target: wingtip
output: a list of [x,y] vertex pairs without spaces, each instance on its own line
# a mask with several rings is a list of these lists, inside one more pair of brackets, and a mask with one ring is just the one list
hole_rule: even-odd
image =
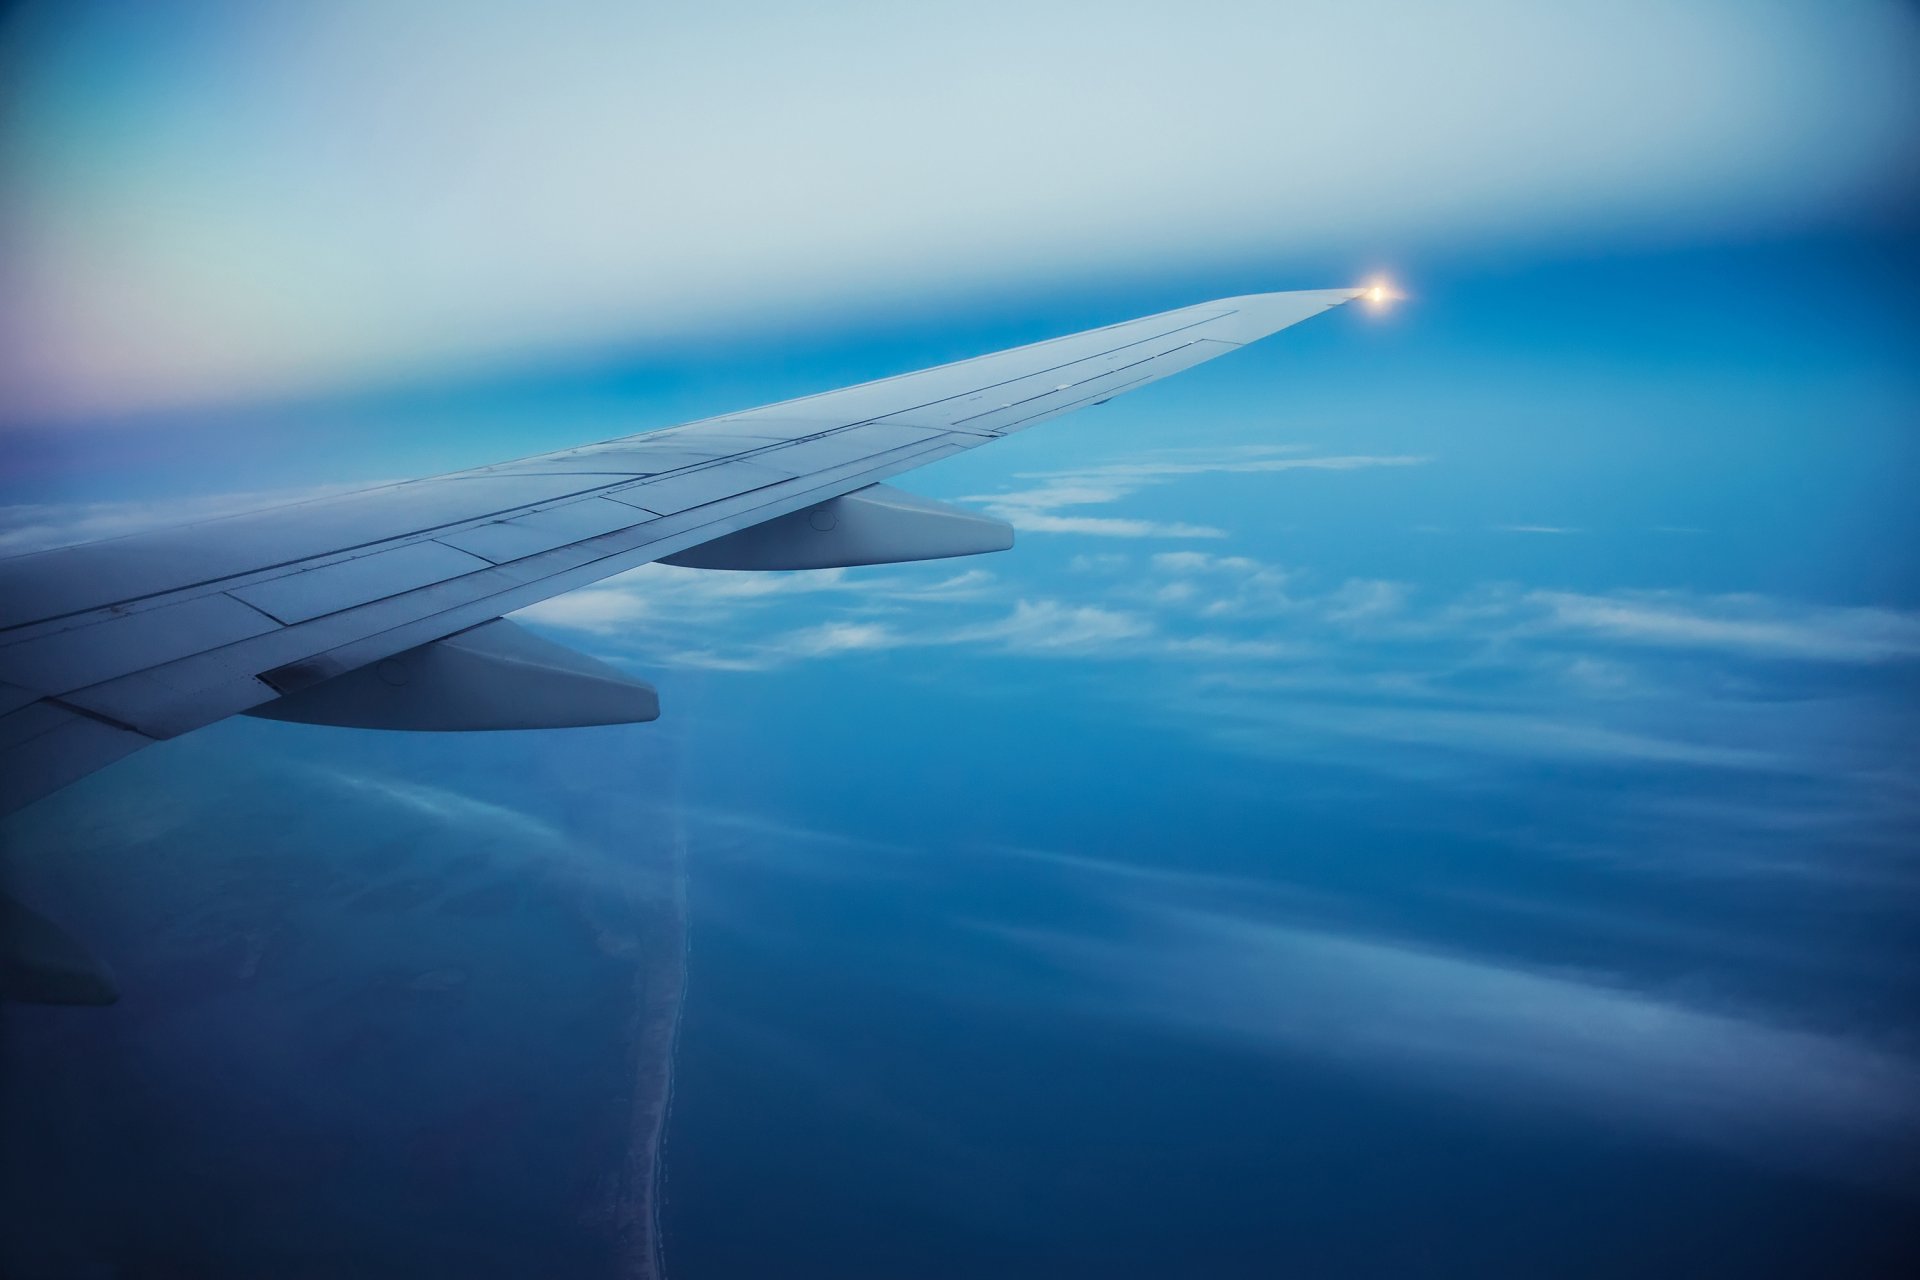
[[1270,292],[1217,300],[1208,306],[1232,308],[1230,316],[1220,318],[1216,323],[1218,334],[1226,340],[1244,344],[1258,339],[1352,301],[1364,293],[1365,289],[1321,289]]
[[1377,308],[1405,298],[1405,294],[1383,278],[1377,278],[1349,292],[1349,300],[1363,298],[1372,306]]

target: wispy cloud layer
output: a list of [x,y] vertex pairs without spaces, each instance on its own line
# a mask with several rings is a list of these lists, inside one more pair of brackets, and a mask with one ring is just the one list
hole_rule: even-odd
[[1638,644],[1723,651],[1784,659],[1857,663],[1878,663],[1920,657],[1920,616],[1889,609],[1806,606],[1755,595],[1697,596],[1680,592],[1636,592],[1602,596],[1562,592],[1535,592],[1528,599],[1545,609],[1548,626],[1592,633]]
[[1094,984],[1094,997],[1116,1015],[1374,1074],[1402,1088],[1461,1093],[1485,1104],[1565,1109],[1636,1124],[1662,1137],[1705,1143],[1838,1176],[1898,1180],[1913,1173],[1912,1143],[1920,1136],[1920,1065],[1866,1042],[1589,974],[1451,951],[1389,937],[1327,930],[1246,913],[1165,901],[1185,896],[1176,880],[1128,895],[1136,923],[1120,937],[1009,929],[1005,936]]
[[[1347,577],[1189,545],[1165,530],[1140,551],[1080,550],[1048,568],[1031,550],[981,569],[928,566],[748,577],[653,567],[523,613],[534,621],[595,634],[599,647],[638,665],[766,672],[799,664],[914,653],[916,671],[929,662],[1066,662],[1094,696],[1108,688],[1135,722],[1143,716],[1218,750],[1288,767],[1358,771],[1408,785],[1486,788],[1526,775],[1548,790],[1574,778],[1638,779],[1598,805],[1584,791],[1556,852],[1672,873],[1909,882],[1914,875],[1886,845],[1883,832],[1920,819],[1920,794],[1897,783],[1907,707],[1868,692],[1920,663],[1920,616],[1899,610],[1678,590],[1562,591],[1495,582],[1443,591],[1385,578]],[[1312,456],[1286,446],[1153,456],[1025,477],[1026,487],[983,497],[1005,516],[1120,505],[1147,486],[1198,475],[1411,466],[1420,459],[1396,455]],[[1680,776],[1719,806],[1679,812],[1659,781]]]
[[1427,462],[1424,457],[1356,455],[1328,456],[1291,456],[1304,452],[1299,446],[1245,446],[1211,451],[1166,451],[1134,460],[1056,472],[1026,474],[1018,478],[1037,482],[1027,487],[966,498],[1025,532],[1076,534],[1120,538],[1225,538],[1227,531],[1210,526],[1109,516],[1061,515],[1060,511],[1116,503],[1146,488],[1182,478],[1222,474],[1257,474],[1304,470],[1346,471],[1385,466],[1410,466]]
[[[1250,868],[1238,873],[1181,865],[1193,852],[1162,847],[1136,860],[1031,846],[959,850],[962,874],[949,855],[872,843],[850,845],[837,835],[781,822],[763,848],[737,848],[755,873],[885,883],[895,907],[917,915],[913,946],[956,958],[942,965],[902,964],[889,980],[917,987],[916,998],[1005,1002],[1052,1019],[1118,1020],[1143,1035],[1199,1038],[1416,1097],[1440,1094],[1540,1122],[1633,1132],[1641,1142],[1707,1147],[1800,1173],[1897,1188],[1911,1185],[1920,1130],[1920,1063],[1895,1035],[1786,1000],[1733,1000],[1696,978],[1674,980],[1551,959],[1554,943],[1512,946],[1466,940],[1439,914],[1414,912],[1399,926],[1377,924],[1378,902]],[[1730,959],[1749,964],[1765,940],[1684,929],[1678,939],[1705,972]],[[1044,912],[952,913],[949,875],[993,883],[996,902],[1045,901]],[[1549,916],[1558,924],[1643,940],[1640,922],[1572,906]],[[1531,914],[1536,904],[1499,899],[1497,912]],[[988,943],[988,950],[952,942],[948,930]],[[713,815],[700,821],[727,830],[733,822]]]
[[[1036,630],[1035,620],[1127,616],[1127,624],[1098,632],[1114,645],[1154,632],[1194,645],[1245,646],[1286,640],[1288,655],[1332,633],[1398,642],[1545,647],[1527,662],[1557,662],[1571,681],[1620,689],[1626,673],[1617,646],[1708,650],[1734,658],[1780,658],[1816,663],[1880,664],[1920,658],[1920,617],[1892,609],[1827,607],[1762,596],[1704,596],[1680,591],[1589,594],[1485,587],[1440,600],[1400,582],[1358,578],[1325,585],[1317,576],[1244,556],[1168,550],[1143,556],[1081,555],[1069,562],[1074,572],[1047,594],[979,568],[928,578],[925,567],[758,575],[692,571],[654,565],[522,611],[521,616],[547,624],[608,635],[642,622],[714,624],[734,631],[753,609],[805,596],[839,601],[859,615],[912,603],[966,606],[996,613],[1012,608],[1006,622],[983,620],[873,632],[870,647],[968,642],[1015,630]],[[1567,660],[1551,655],[1585,643],[1596,653]],[[1085,596],[1074,601],[1059,596],[1060,585],[1077,587]]]
[[[1095,696],[1106,687],[1136,721],[1141,715],[1216,749],[1280,765],[1353,770],[1410,784],[1485,787],[1524,773],[1657,779],[1683,770],[1709,792],[1762,788],[1781,820],[1755,826],[1758,798],[1720,800],[1724,812],[1663,813],[1664,789],[1626,785],[1604,806],[1583,799],[1561,852],[1677,873],[1907,882],[1912,876],[1875,833],[1920,819],[1920,794],[1894,785],[1904,712],[1831,683],[1867,667],[1920,662],[1911,615],[1755,597],[1544,592],[1494,585],[1442,597],[1384,579],[1333,580],[1248,557],[1182,550],[1078,555],[1044,587],[977,569],[935,576],[926,567],[757,578],[652,567],[607,586],[532,609],[520,616],[595,634],[599,650],[648,670],[675,666],[761,673],[799,664],[912,653],[949,662],[1067,662]],[[1779,697],[1766,670],[1787,661],[1816,681],[1793,698]],[[1808,856],[1814,839],[1828,841],[1826,856]]]

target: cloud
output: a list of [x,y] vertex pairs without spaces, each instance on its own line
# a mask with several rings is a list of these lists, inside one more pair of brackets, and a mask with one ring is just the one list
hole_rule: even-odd
[[794,633],[777,642],[775,647],[792,654],[808,657],[824,657],[849,653],[897,648],[912,641],[887,626],[868,623],[836,622]]
[[558,628],[607,635],[629,630],[634,624],[650,617],[651,611],[643,591],[628,586],[583,588],[538,603],[516,612],[515,618]]
[[357,774],[334,768],[312,768],[307,771],[314,780],[351,792],[357,796],[404,808],[441,824],[507,834],[522,843],[558,851],[572,844],[568,837],[550,822],[509,806],[471,796],[451,788],[418,783],[390,777]]
[[1084,652],[1106,648],[1145,636],[1153,629],[1150,623],[1136,614],[1090,605],[1069,605],[1053,599],[1034,601],[1020,600],[1006,617],[979,627],[953,632],[948,642],[962,644],[980,643],[1000,645],[1005,651],[1018,654]]
[[[1834,814],[1880,787],[1898,709],[1878,712],[1839,690],[1781,700],[1750,666],[1758,658],[1851,668],[1920,656],[1920,619],[1893,610],[1826,607],[1782,598],[1666,592],[1564,593],[1491,584],[1440,597],[1385,578],[1333,580],[1245,555],[1171,549],[1144,556],[1077,555],[1050,592],[971,569],[928,582],[905,570],[750,578],[662,569],[630,575],[618,588],[528,611],[539,621],[607,634],[629,631],[628,658],[638,663],[748,671],[904,650],[966,650],[971,658],[1079,658],[1118,668],[1160,663],[1159,712],[1169,723],[1231,752],[1414,778],[1486,779],[1514,769],[1688,769],[1697,775],[1824,778],[1852,798],[1822,801],[1815,825],[1834,832]],[[1777,851],[1756,849],[1753,835],[1715,822],[1733,852],[1685,854],[1687,865],[1784,867]],[[1118,685],[1136,707],[1139,681],[1129,674]],[[1076,501],[1095,487],[1077,483]]]
[[1269,473],[1300,470],[1350,471],[1370,468],[1420,465],[1429,459],[1410,455],[1274,456],[1298,453],[1300,445],[1255,445],[1206,451],[1188,450],[1158,451],[1138,458],[1056,472],[1027,473],[1017,478],[1041,481],[1026,488],[968,497],[962,500],[982,503],[988,512],[1026,532],[1075,534],[1104,537],[1190,539],[1227,537],[1226,531],[1208,526],[1124,518],[1058,514],[1061,510],[1118,502],[1149,487],[1184,478],[1214,474]]
[[1234,705],[1215,705],[1213,735],[1264,754],[1290,755],[1302,751],[1302,740],[1348,739],[1420,749],[1437,759],[1458,758],[1461,754],[1497,757],[1521,763],[1551,760],[1600,765],[1671,765],[1734,770],[1779,770],[1794,767],[1791,758],[1769,750],[1705,737],[1687,738],[1661,726],[1624,726],[1610,723],[1593,708],[1557,704],[1554,710],[1511,710],[1482,705],[1431,707],[1399,701],[1364,704],[1305,701],[1298,692],[1289,699],[1248,699],[1244,687]]
[[760,671],[798,661],[910,648],[969,647],[984,652],[1026,656],[1066,656],[1113,650],[1150,634],[1152,624],[1134,614],[1088,605],[1069,605],[1053,599],[1022,600],[1000,617],[964,624],[904,629],[877,623],[851,620],[830,622],[781,634],[731,654],[702,650],[669,654],[668,660],[683,665]]
[[1460,1094],[1485,1105],[1570,1109],[1603,1121],[1628,1121],[1652,1132],[1850,1177],[1900,1178],[1913,1172],[1912,1144],[1920,1135],[1920,1070],[1911,1060],[1868,1043],[1632,985],[1617,978],[1465,953],[1394,938],[1311,927],[1231,909],[1196,907],[1178,883],[1159,879],[1132,896],[1135,924],[1118,936],[1103,937],[1038,930],[1002,930],[1003,936],[1092,984],[1092,999],[1113,1015],[1376,1075],[1403,1087]]
[[517,876],[540,874],[592,889],[624,895],[639,893],[655,896],[677,893],[673,871],[654,861],[632,858],[630,849],[610,850],[591,839],[584,839],[536,813],[452,788],[330,767],[307,766],[300,773],[337,793],[348,806],[380,806],[428,824],[435,833],[459,832],[469,851],[488,850]]
[[1211,619],[1249,618],[1284,614],[1299,608],[1290,588],[1292,577],[1286,570],[1243,556],[1221,556],[1195,552],[1160,553],[1149,558],[1146,565],[1153,576],[1143,587],[1154,603],[1165,609]]
[[1406,585],[1392,581],[1351,579],[1327,596],[1325,615],[1329,621],[1340,623],[1354,623],[1391,616],[1400,612],[1408,600],[1410,591]]
[[769,573],[687,569],[658,563],[645,565],[592,586],[543,601],[514,613],[516,618],[546,626],[603,635],[704,627],[737,627],[755,613],[795,598],[842,595],[857,598],[864,607],[886,602],[922,604],[971,602],[989,598],[997,581],[990,571],[971,568],[934,577],[920,566],[896,570],[830,569]]
[[1215,527],[1127,518],[1055,514],[1061,509],[1116,502],[1136,491],[1139,485],[1114,483],[1090,483],[1074,474],[1027,489],[963,499],[983,504],[987,512],[1013,525],[1019,531],[1033,533],[1058,533],[1121,538],[1225,538],[1226,532]]
[[1170,637],[1160,646],[1160,652],[1168,657],[1193,659],[1204,662],[1226,661],[1264,663],[1302,659],[1318,652],[1312,647],[1302,643],[1268,639],[1236,638],[1211,635]]
[[1119,538],[1226,538],[1227,532],[1219,528],[1175,522],[1159,522],[1136,519],[1080,516],[1062,517],[1017,507],[989,504],[990,513],[1013,524],[1017,530],[1030,533],[1056,533]]
[[1681,591],[1622,593],[1608,596],[1558,592],[1533,592],[1527,599],[1545,609],[1547,626],[1591,633],[1638,644],[1714,650],[1774,658],[1851,663],[1876,663],[1920,658],[1920,614],[1880,608],[1840,608],[1804,605],[1756,595],[1695,596]]
[[658,652],[650,656],[648,660],[662,666],[701,670],[744,673],[765,671],[782,664],[782,656],[767,650],[744,650],[724,652],[707,648],[694,648]]

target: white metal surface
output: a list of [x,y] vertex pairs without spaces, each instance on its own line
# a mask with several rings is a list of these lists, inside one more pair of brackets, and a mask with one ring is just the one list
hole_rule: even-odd
[[489,561],[435,541],[414,543],[291,574],[234,590],[229,594],[285,624],[302,622],[490,568]]
[[[1359,296],[1351,289],[1256,295],[1214,302],[795,401],[492,467],[77,547],[0,560],[0,695],[10,687],[37,697],[25,706],[12,694],[0,711],[0,812],[11,810],[152,740],[168,737],[269,701],[290,685],[263,680],[271,672],[300,672],[309,684],[434,641],[550,596],[818,504],[1045,419],[1169,375]],[[263,631],[226,608],[221,595],[260,612]],[[637,523],[607,515],[607,504],[632,508]]]
[[628,529],[653,519],[653,515],[632,505],[597,497],[437,536],[436,541],[482,557],[498,565],[617,530]]

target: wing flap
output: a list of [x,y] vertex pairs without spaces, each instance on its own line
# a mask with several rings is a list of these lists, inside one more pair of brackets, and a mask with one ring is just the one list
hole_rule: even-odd
[[383,487],[0,561],[0,630],[341,554],[457,525],[482,522],[537,505],[562,500],[619,482],[618,478],[586,476],[452,476]]
[[113,615],[15,644],[2,651],[9,675],[43,694],[57,694],[255,637],[277,629],[276,620],[230,596],[215,593],[131,614]]
[[48,701],[40,701],[0,718],[0,813],[10,812],[150,744],[153,740],[131,730],[95,720]]
[[672,515],[793,480],[796,474],[754,461],[729,461],[696,470],[677,473],[624,490],[612,496],[618,501],[629,503],[645,511],[663,516]]
[[634,527],[654,519],[654,515],[628,503],[601,498],[590,499],[438,536],[437,541],[496,563],[507,563],[604,534]]
[[816,472],[882,455],[895,449],[924,443],[946,433],[941,429],[894,423],[876,423],[847,427],[754,455],[756,464],[778,468],[796,476]]
[[306,621],[494,567],[492,562],[456,548],[429,540],[308,569],[230,591],[230,595],[285,624]]

